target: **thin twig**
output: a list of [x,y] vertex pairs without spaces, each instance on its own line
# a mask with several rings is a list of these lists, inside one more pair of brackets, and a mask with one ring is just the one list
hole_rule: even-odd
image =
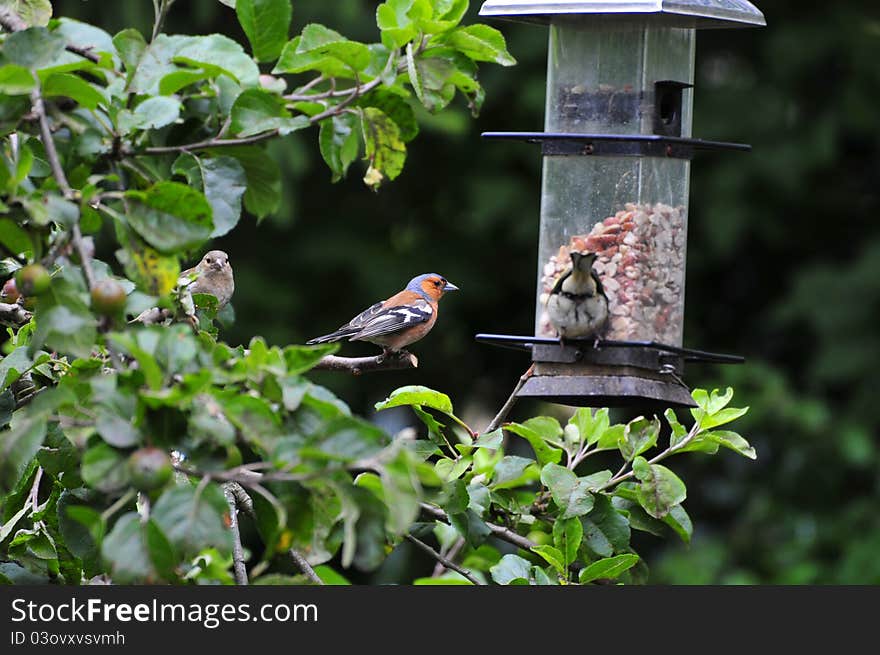
[[[65,199],[72,201],[76,201],[76,194],[69,184],[59,158],[58,152],[53,139],[40,89],[39,83],[34,89],[31,95],[33,111],[38,118],[44,149],[54,178]],[[83,243],[83,239],[78,219],[74,219],[71,228],[71,242],[79,255],[86,280],[89,290],[93,289],[95,285],[95,276],[91,264],[91,258]]]
[[485,585],[477,579],[467,570],[459,566],[436,551],[428,545],[410,534],[407,534],[403,537],[421,550],[434,558],[445,567],[457,572],[463,576],[474,585],[479,586]]
[[33,512],[36,512],[38,507],[39,493],[39,487],[43,474],[43,470],[42,466],[39,466],[36,471],[36,475],[29,494],[29,500]]
[[[695,422],[688,434],[684,439],[674,446],[669,447],[648,461],[649,466],[655,464],[669,457],[682,449],[692,441],[701,431],[699,422]],[[635,475],[633,469],[625,472],[627,468],[631,466],[631,462],[625,462],[619,471],[607,482],[596,489],[597,493],[603,491],[629,479]]]
[[246,137],[226,139],[220,139],[214,138],[199,142],[189,144],[174,146],[162,146],[150,147],[143,150],[143,154],[153,155],[209,149],[253,144],[273,138],[281,134],[277,128],[269,131]]
[[320,360],[313,370],[325,370],[346,372],[356,376],[366,372],[417,368],[418,360],[415,356],[409,353],[402,352],[395,356],[360,357],[356,358],[327,355]]
[[314,583],[318,585],[325,585],[324,581],[319,577],[304,556],[304,555],[295,549],[291,548],[289,551],[289,555],[301,572]]
[[[465,544],[465,540],[463,537],[459,537],[445,553],[444,553],[442,548],[440,553],[450,560],[454,560]],[[438,561],[435,566],[432,573],[432,577],[440,577],[447,568],[442,562]]]
[[[508,528],[487,522],[486,524],[494,536],[526,550],[528,550],[538,545],[538,544]],[[435,518],[443,521],[449,524],[449,518],[445,511],[438,507],[425,503],[420,503],[421,509]]]
[[515,404],[517,399],[517,394],[528,379],[533,375],[534,365],[533,363],[520,378],[507,400],[497,414],[484,431],[485,435],[497,429],[503,422]]
[[[249,584],[242,545],[237,514],[237,495],[231,488],[231,483],[223,484],[223,492],[229,508],[229,527],[233,537],[233,569],[236,585],[245,586]],[[239,486],[239,491],[242,491]]]

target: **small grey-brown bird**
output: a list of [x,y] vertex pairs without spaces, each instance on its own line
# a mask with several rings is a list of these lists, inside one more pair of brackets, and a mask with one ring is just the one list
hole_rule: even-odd
[[212,250],[205,254],[199,263],[195,266],[182,272],[178,279],[178,286],[186,285],[191,294],[209,294],[216,297],[221,308],[228,304],[234,292],[234,278],[228,255],[224,252],[219,250]]
[[[197,265],[181,272],[178,278],[177,285],[178,289],[185,287],[190,295],[195,294],[209,294],[215,296],[218,301],[218,307],[222,308],[229,303],[234,292],[234,278],[228,255],[224,252],[219,250],[212,250],[205,254]],[[149,308],[130,322],[141,322],[147,324],[159,323],[171,317],[172,313],[168,309],[160,308]],[[191,308],[185,312],[188,314],[195,309]]]
[[560,341],[569,338],[594,338],[597,342],[604,330],[608,319],[608,301],[599,277],[592,267],[596,257],[596,253],[583,253],[574,251],[570,253],[571,265],[557,279],[547,301],[546,308],[551,323],[557,331]]

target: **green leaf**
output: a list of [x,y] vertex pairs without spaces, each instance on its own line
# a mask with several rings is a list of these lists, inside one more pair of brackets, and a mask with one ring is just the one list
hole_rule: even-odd
[[32,27],[21,31],[14,32],[6,36],[3,45],[3,52],[8,62],[31,70],[42,69],[55,63],[64,51],[66,44],[64,37],[43,27]]
[[195,248],[210,237],[214,229],[211,207],[203,194],[189,186],[175,182],[161,181],[145,191],[129,191],[125,193],[129,200],[130,212],[127,216],[128,224],[152,246],[162,253],[168,254]]
[[610,424],[608,408],[604,408],[597,410],[594,414],[590,408],[579,408],[570,419],[568,424],[577,426],[581,438],[586,445],[591,445],[597,443],[602,435],[608,428]]
[[377,24],[381,31],[382,42],[388,49],[396,49],[406,44],[417,36],[419,28],[418,22],[430,19],[434,13],[430,0],[388,0],[377,7],[376,18]]
[[225,524],[228,512],[228,507],[224,496],[218,485],[210,484],[197,486],[187,485],[176,486],[165,491],[153,507],[152,517],[171,543],[183,557],[193,557],[206,548],[214,547],[224,556],[230,555],[232,548],[232,537]]
[[82,106],[92,110],[96,109],[99,104],[107,104],[104,96],[90,84],[78,76],[68,73],[56,73],[49,76],[42,84],[42,92],[45,97],[65,96],[72,99]]
[[749,407],[743,408],[729,408],[723,409],[713,414],[704,415],[697,419],[698,410],[693,410],[695,417],[699,422],[701,430],[706,430],[726,424],[748,413]]
[[112,42],[129,75],[133,74],[144,53],[147,48],[147,44],[142,34],[136,28],[129,28],[119,32],[113,37]]
[[508,52],[503,34],[495,28],[482,24],[476,24],[457,28],[436,38],[436,42],[448,45],[458,50],[474,61],[483,61],[492,62],[505,66],[516,65],[516,61]]
[[309,117],[303,116],[291,117],[285,106],[285,102],[279,95],[260,89],[249,89],[240,94],[233,104],[231,111],[231,123],[230,128],[232,133],[242,137],[246,137],[277,129],[282,136],[310,125]]
[[658,464],[649,464],[641,457],[637,457],[633,463],[633,471],[641,483],[637,489],[638,501],[647,512],[655,518],[661,519],[668,514],[672,507],[684,501],[686,497],[686,488],[683,482],[670,469]]
[[594,506],[590,513],[581,518],[584,531],[583,542],[590,552],[602,557],[607,557],[629,548],[631,533],[630,525],[626,517],[615,509],[608,497],[603,494],[596,494]]
[[558,520],[554,522],[553,529],[554,546],[563,554],[563,563],[565,568],[577,560],[577,556],[584,534],[583,525],[579,518],[572,518],[565,520]]
[[280,205],[281,199],[281,176],[278,164],[264,149],[257,146],[244,146],[232,148],[225,148],[216,151],[216,155],[230,155],[237,159],[244,169],[247,181],[247,189],[243,198],[245,209],[257,217],[262,218],[276,211]]
[[490,573],[494,582],[503,585],[508,585],[518,580],[529,580],[532,565],[525,559],[517,555],[511,554],[505,554],[498,563],[490,568]]
[[241,45],[229,37],[219,34],[213,34],[205,36],[187,36],[173,54],[173,61],[196,67],[210,68],[227,73],[243,87],[247,88],[259,86],[259,69],[254,61],[243,49]]
[[502,446],[503,440],[503,430],[499,428],[491,432],[480,435],[472,445],[475,448],[488,448],[486,449],[496,450]]
[[667,515],[661,519],[677,533],[684,543],[690,543],[691,538],[693,531],[693,525],[689,516],[681,504],[672,507]]
[[374,107],[367,107],[362,110],[362,124],[365,147],[365,156],[369,163],[369,168],[364,180],[369,187],[376,189],[382,184],[385,179],[393,180],[402,172],[406,156],[406,147],[396,123],[382,111]]
[[176,98],[165,96],[156,96],[147,99],[140,103],[133,111],[125,110],[119,112],[117,126],[121,134],[126,135],[135,130],[157,129],[173,123],[180,117],[181,103]]
[[203,192],[212,209],[214,228],[210,238],[215,238],[225,235],[237,225],[241,216],[242,202],[247,186],[247,179],[244,169],[237,159],[227,156],[205,158],[193,158],[197,164]]
[[543,468],[541,474],[541,481],[550,491],[555,503],[562,511],[560,518],[565,519],[586,514],[592,509],[594,502],[593,496],[588,490],[586,484],[567,468],[553,463],[548,463]]
[[262,62],[269,61],[277,58],[286,42],[290,25],[292,12],[290,0],[239,0],[235,7],[238,19],[251,45],[256,60]]
[[374,410],[378,411],[399,406],[416,406],[432,408],[449,415],[453,415],[453,407],[450,399],[447,395],[422,386],[413,385],[401,387],[393,391],[386,400],[376,403]]
[[529,467],[535,464],[534,460],[517,456],[504,456],[495,468],[491,486],[493,490],[496,490],[520,486],[531,481],[531,477],[527,475]]
[[311,369],[325,356],[334,352],[338,349],[338,344],[324,344],[315,346],[287,346],[283,352],[289,375],[294,375],[303,373]]
[[4,0],[0,4],[5,5],[19,17],[25,23],[30,27],[39,26],[46,26],[49,22],[52,16],[53,10],[50,0]]
[[[119,518],[111,531],[103,541],[102,548],[102,555],[107,562],[111,578],[116,584],[158,583],[161,579],[151,555],[151,548],[158,550],[158,541],[155,526],[147,527],[154,522],[142,524],[137,513],[129,512]],[[163,565],[167,565],[166,556],[164,553],[161,561]]]
[[735,432],[714,430],[709,432],[700,434],[697,439],[710,441],[724,447],[732,450],[750,459],[756,459],[757,455],[755,450],[745,439]]
[[44,419],[25,417],[16,414],[13,418],[10,429],[0,432],[0,488],[10,490],[24,473],[27,467],[40,448],[46,435],[47,426]]
[[100,409],[95,424],[97,432],[106,443],[117,448],[127,448],[140,443],[140,434],[134,426],[129,418],[124,418],[109,411],[104,409]]
[[351,582],[340,573],[328,566],[324,565],[314,567],[314,570],[318,577],[323,581],[325,585],[346,586],[351,585]]
[[117,238],[124,247],[116,252],[117,259],[123,264],[127,276],[136,283],[139,289],[152,296],[163,296],[167,294],[176,286],[180,271],[180,265],[177,257],[173,255],[164,255],[148,245],[130,230],[117,224]]
[[360,99],[357,104],[362,107],[374,107],[379,109],[393,120],[397,125],[400,131],[400,137],[405,142],[409,142],[419,134],[419,125],[412,105],[398,93],[384,88],[377,88]]
[[7,95],[22,95],[29,94],[33,88],[35,83],[33,75],[27,68],[16,65],[5,65],[0,67],[0,93]]
[[564,554],[558,549],[549,545],[541,545],[530,548],[532,551],[541,557],[555,569],[560,575],[564,575],[567,567],[564,562]]
[[681,443],[687,436],[688,432],[686,428],[679,422],[673,409],[669,408],[665,410],[664,415],[671,429],[670,442],[670,447],[674,447]]
[[435,464],[435,471],[442,480],[449,482],[457,479],[463,475],[470,465],[472,460],[468,457],[462,457],[456,460],[445,458],[438,460]]
[[344,177],[351,163],[357,158],[360,142],[360,135],[357,115],[344,114],[325,119],[320,122],[319,139],[319,145],[321,154],[331,171],[333,183]]
[[94,347],[96,336],[96,321],[83,301],[74,295],[59,295],[55,297],[43,297],[38,305],[36,313],[37,328],[34,334],[31,347],[35,348],[45,346],[57,351],[87,358]]
[[30,369],[34,362],[34,360],[29,353],[29,346],[20,346],[0,359],[0,390],[6,389],[9,385],[18,380],[22,373]]
[[361,71],[369,65],[371,58],[371,53],[365,44],[349,40],[337,32],[320,24],[313,23],[305,26],[302,32],[301,39],[297,47],[297,52],[301,54],[308,53],[335,58],[354,71]]
[[93,488],[106,493],[117,491],[129,484],[129,473],[126,465],[128,460],[107,443],[101,443],[89,449],[83,454],[81,470],[81,475],[86,484]]
[[612,557],[599,560],[591,564],[580,571],[579,581],[582,585],[598,579],[614,579],[618,577],[633,566],[639,561],[639,556],[634,554],[627,553]]
[[626,424],[623,434],[619,442],[619,447],[622,455],[626,461],[630,461],[636,456],[655,446],[659,435],[660,425],[659,419],[648,420],[643,417],[639,417]]
[[559,448],[554,447],[549,444],[541,434],[523,424],[513,423],[508,423],[503,426],[505,430],[509,431],[527,440],[534,451],[538,462],[543,465],[550,463],[556,464],[560,461],[563,451]]

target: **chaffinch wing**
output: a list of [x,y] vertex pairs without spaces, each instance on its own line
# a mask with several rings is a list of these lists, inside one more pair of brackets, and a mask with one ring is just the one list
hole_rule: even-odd
[[432,328],[436,321],[438,312],[438,301],[446,292],[458,290],[456,286],[448,282],[444,277],[437,274],[425,274],[412,279],[404,290],[385,300],[374,304],[332,333],[309,340],[307,344],[317,344],[339,341],[346,338],[350,341],[366,341],[382,346],[385,351],[396,352],[424,337]]

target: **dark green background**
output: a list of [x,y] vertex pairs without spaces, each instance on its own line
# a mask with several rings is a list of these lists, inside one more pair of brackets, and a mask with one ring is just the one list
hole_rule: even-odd
[[[760,1],[769,25],[764,29],[705,31],[698,36],[694,134],[700,137],[753,143],[753,154],[702,155],[692,167],[685,345],[746,355],[746,366],[721,368],[691,367],[686,378],[693,386],[736,386],[734,405],[751,405],[750,414],[734,426],[759,450],[757,463],[732,455],[682,457],[671,465],[689,485],[688,509],[697,527],[691,547],[649,538],[635,542],[652,567],[652,581],[683,583],[880,583],[880,483],[877,433],[880,411],[876,377],[880,356],[880,164],[880,13],[875,0],[826,3],[820,9],[794,0]],[[480,72],[488,97],[480,119],[471,120],[462,104],[438,117],[426,117],[401,177],[374,195],[359,181],[363,170],[353,167],[347,181],[333,186],[317,151],[316,132],[299,133],[271,146],[283,166],[285,200],[281,211],[258,226],[250,216],[216,246],[229,251],[236,275],[236,324],[224,337],[237,343],[261,333],[273,344],[294,343],[333,329],[367,305],[398,290],[412,275],[441,272],[463,289],[444,300],[438,328],[414,350],[422,362],[418,371],[377,374],[360,380],[327,373],[319,378],[363,413],[395,387],[418,382],[450,393],[459,411],[480,428],[500,405],[528,361],[522,354],[475,344],[476,332],[525,333],[532,329],[541,159],[534,146],[481,141],[480,131],[542,129],[546,28],[498,22],[519,65],[511,70],[487,65]],[[294,32],[309,22],[321,22],[353,38],[375,41],[374,2],[354,0],[294,0]],[[150,0],[109,3],[97,0],[54,0],[56,14],[90,21],[111,32],[133,25],[148,33],[153,18]],[[233,12],[215,0],[179,0],[172,11],[169,30],[188,33],[220,32],[244,40]],[[514,416],[554,410],[522,403]],[[345,345],[345,354],[373,353],[371,346]],[[472,1],[469,23],[475,21],[480,2]]]

